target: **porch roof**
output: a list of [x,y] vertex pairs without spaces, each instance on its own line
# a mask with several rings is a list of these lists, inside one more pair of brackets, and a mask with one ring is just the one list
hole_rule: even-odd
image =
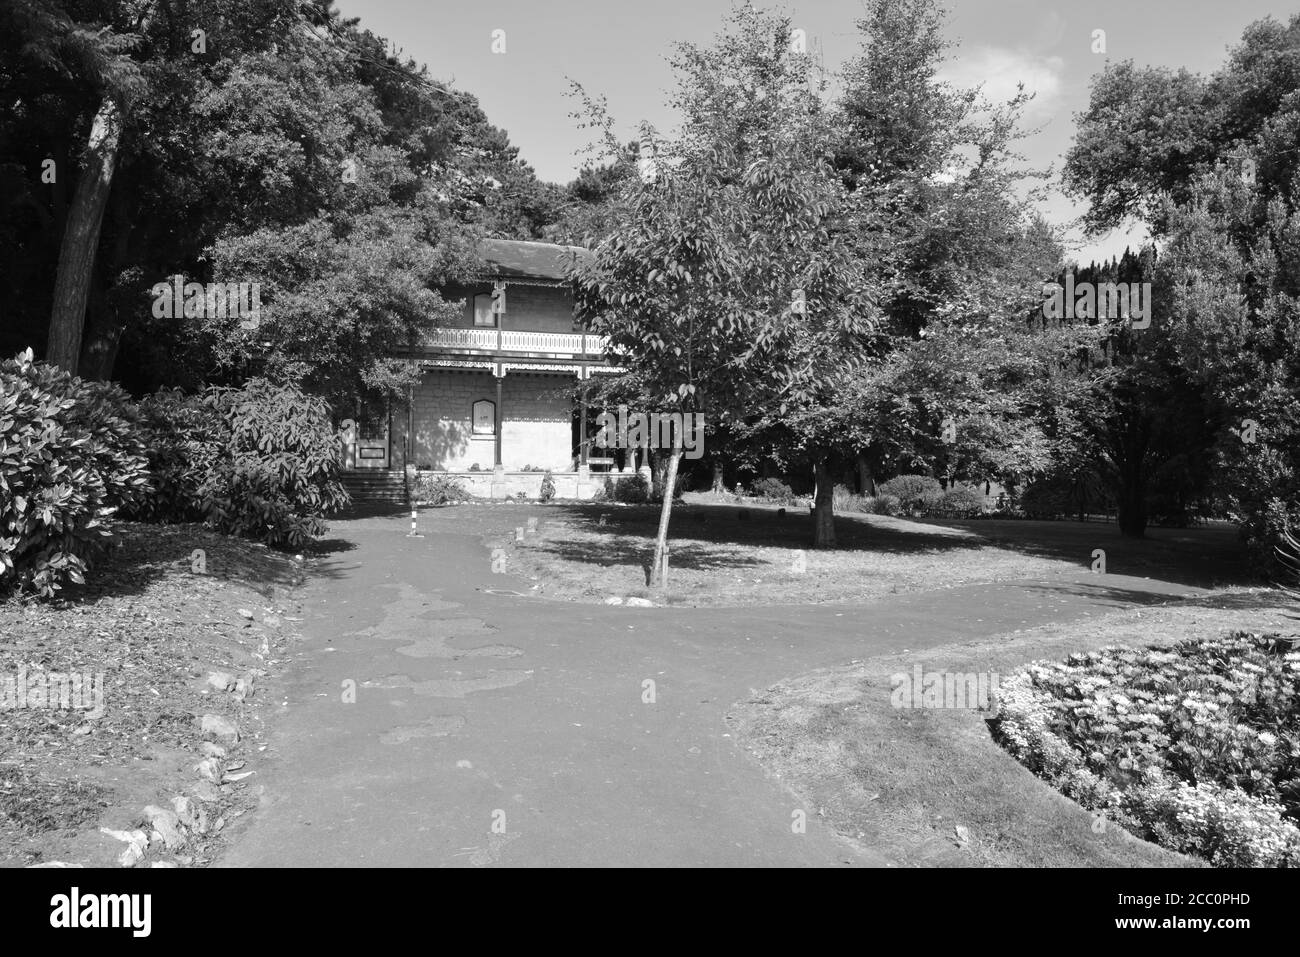
[[528,278],[561,281],[567,278],[566,267],[573,257],[585,259],[591,256],[590,251],[583,247],[560,245],[540,242],[496,239],[485,239],[479,243],[479,254],[487,262],[491,275],[502,278]]

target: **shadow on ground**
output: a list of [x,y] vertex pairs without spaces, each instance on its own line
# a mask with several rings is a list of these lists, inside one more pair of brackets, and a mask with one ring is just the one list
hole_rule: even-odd
[[[1225,523],[1184,529],[1152,528],[1143,539],[1124,538],[1116,525],[1099,522],[1008,520],[1003,519],[920,521],[852,513],[836,515],[837,551],[868,551],[881,555],[938,553],[965,548],[990,546],[1087,568],[1097,548],[1106,552],[1106,570],[1109,574],[1149,578],[1192,587],[1210,588],[1259,583],[1252,573],[1236,527]],[[708,569],[744,568],[758,564],[742,552],[720,550],[729,546],[809,548],[812,529],[811,517],[805,509],[788,508],[783,515],[776,507],[694,503],[675,504],[670,532],[671,562],[678,567]],[[622,536],[622,541],[607,540],[599,550],[564,542],[537,546],[564,559],[601,565],[642,564],[657,532],[659,506],[614,506],[585,503],[551,506],[547,514],[582,531]]]

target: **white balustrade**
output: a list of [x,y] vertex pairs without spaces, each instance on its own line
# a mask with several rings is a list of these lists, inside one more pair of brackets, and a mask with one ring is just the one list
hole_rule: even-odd
[[[569,355],[583,355],[584,338],[581,334],[510,330],[476,329],[442,327],[432,330],[425,338],[426,345],[439,348],[491,350]],[[585,339],[586,355],[602,354],[606,345],[605,337],[587,335]]]

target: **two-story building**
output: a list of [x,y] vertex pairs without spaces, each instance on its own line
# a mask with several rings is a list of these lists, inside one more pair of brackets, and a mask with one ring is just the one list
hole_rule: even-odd
[[618,470],[625,458],[610,459],[581,439],[590,432],[584,385],[594,376],[618,371],[606,362],[604,340],[576,328],[573,297],[565,281],[566,262],[588,254],[586,249],[535,242],[486,239],[479,250],[489,269],[483,283],[441,290],[446,300],[465,300],[458,324],[432,329],[418,349],[403,356],[419,363],[421,375],[405,403],[359,421],[355,445],[346,454],[350,469],[400,471],[411,465],[416,471],[451,474],[477,496],[503,498],[521,493],[537,496],[545,472],[551,471],[559,498],[590,498],[604,478],[591,479],[592,468]]

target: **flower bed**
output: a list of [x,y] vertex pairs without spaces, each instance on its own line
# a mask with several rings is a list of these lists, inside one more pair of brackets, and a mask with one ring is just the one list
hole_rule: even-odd
[[1033,663],[1000,683],[995,731],[1000,743],[1026,766],[1080,804],[1165,847],[1202,857],[1217,866],[1300,866],[1300,650],[1288,639],[1240,632],[1215,640],[1183,641],[1170,648],[1110,649],[1069,658],[1063,663]]

